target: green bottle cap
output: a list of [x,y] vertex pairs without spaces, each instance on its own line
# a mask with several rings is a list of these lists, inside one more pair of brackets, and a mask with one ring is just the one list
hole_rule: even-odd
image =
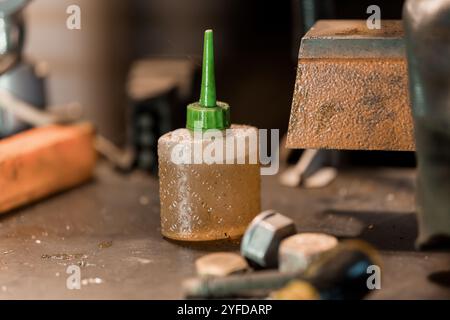
[[206,30],[204,38],[204,47],[202,73],[202,79],[200,99],[199,101],[188,105],[187,110],[187,116],[186,127],[191,130],[201,130],[216,129],[223,130],[230,127],[230,108],[228,104],[216,100],[216,91],[215,78],[214,61],[213,30]]

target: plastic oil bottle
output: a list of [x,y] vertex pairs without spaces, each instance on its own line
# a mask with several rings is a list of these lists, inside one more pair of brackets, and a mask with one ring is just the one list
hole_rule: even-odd
[[[253,218],[260,212],[260,167],[258,161],[258,150],[257,143],[252,145],[258,133],[255,127],[240,125],[230,125],[230,108],[228,104],[216,100],[213,40],[213,31],[208,29],[205,33],[201,93],[199,102],[187,105],[187,128],[178,129],[162,136],[158,143],[161,216],[162,235],[168,238],[183,241],[205,241],[240,238]],[[174,161],[174,155],[179,154],[177,150],[182,150],[187,157],[188,161]],[[208,148],[216,151],[209,153],[214,157],[214,161],[203,158]],[[216,138],[206,137],[210,131]]]

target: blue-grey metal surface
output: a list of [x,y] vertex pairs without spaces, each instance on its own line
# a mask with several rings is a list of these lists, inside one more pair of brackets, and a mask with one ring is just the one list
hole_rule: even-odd
[[404,34],[402,24],[400,20],[382,20],[381,29],[368,29],[365,20],[320,20],[313,26],[307,34],[303,37],[299,55],[299,59],[312,58],[405,58]]
[[[46,101],[45,78],[38,76],[35,72],[34,65],[27,62],[22,62],[4,74],[0,75],[0,88],[8,91],[18,98],[30,104],[42,109],[46,106]],[[19,120],[9,112],[4,111],[0,107],[0,138],[6,136],[10,135],[26,128],[27,128],[27,125]]]

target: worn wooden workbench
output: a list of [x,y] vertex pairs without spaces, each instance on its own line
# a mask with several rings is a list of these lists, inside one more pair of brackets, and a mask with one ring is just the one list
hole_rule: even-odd
[[[184,277],[194,275],[194,260],[206,252],[217,250],[237,250],[237,244],[230,242],[223,244],[183,246],[161,239],[159,227],[158,181],[141,174],[126,176],[116,174],[105,165],[100,165],[95,180],[85,185],[4,216],[0,217],[0,299],[46,299],[50,298],[115,299],[151,299],[182,298],[180,283]],[[341,172],[337,180],[327,188],[319,190],[290,189],[279,185],[276,177],[263,177],[263,208],[273,208],[294,218],[300,230],[329,232],[342,238],[359,237],[366,239],[382,250],[383,265],[382,280],[382,289],[373,293],[369,298],[380,299],[450,298],[450,255],[449,251],[418,252],[414,250],[414,241],[416,234],[416,222],[414,214],[414,171],[410,169],[368,169]],[[81,264],[81,276],[84,284],[80,290],[67,290],[66,285],[66,268],[72,264]]]

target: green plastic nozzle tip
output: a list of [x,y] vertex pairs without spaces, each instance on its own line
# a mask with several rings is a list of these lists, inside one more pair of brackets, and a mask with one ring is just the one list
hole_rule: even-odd
[[216,107],[216,91],[215,76],[214,55],[213,30],[205,30],[204,41],[203,61],[202,72],[202,78],[200,100],[200,105],[206,107]]
[[228,104],[216,101],[216,91],[215,76],[214,57],[213,30],[205,30],[204,43],[201,90],[199,102],[188,105],[187,110],[187,128],[193,130],[200,130],[217,129],[222,130],[230,127],[230,109]]

